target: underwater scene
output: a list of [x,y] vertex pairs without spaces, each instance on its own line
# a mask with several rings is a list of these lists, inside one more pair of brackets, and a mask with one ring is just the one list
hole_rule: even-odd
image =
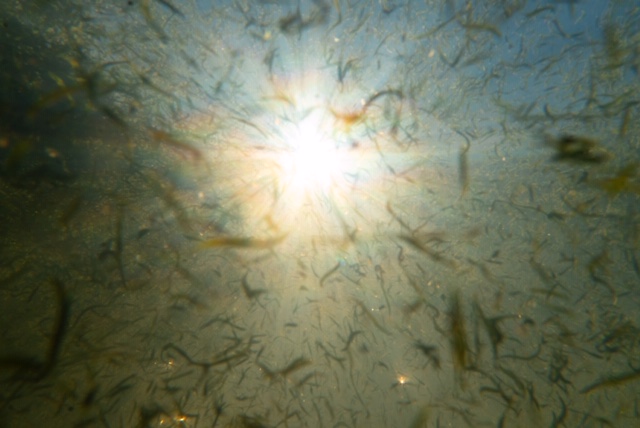
[[0,427],[550,427],[640,427],[640,4],[629,0],[4,0],[0,6]]

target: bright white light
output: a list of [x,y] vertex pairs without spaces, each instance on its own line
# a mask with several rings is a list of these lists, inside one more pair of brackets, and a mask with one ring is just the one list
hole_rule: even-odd
[[284,173],[285,180],[289,186],[306,191],[328,191],[344,171],[344,161],[334,142],[328,137],[328,133],[323,129],[318,115],[311,114],[295,126],[291,127],[285,135],[288,151],[281,155],[280,163]]

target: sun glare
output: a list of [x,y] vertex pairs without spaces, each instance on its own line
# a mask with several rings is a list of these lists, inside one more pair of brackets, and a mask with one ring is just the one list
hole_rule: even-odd
[[298,192],[306,193],[329,192],[331,188],[341,177],[346,166],[343,157],[337,147],[336,143],[332,141],[331,134],[321,122],[319,115],[311,114],[295,125],[291,125],[285,134],[286,144],[287,149],[280,156],[279,162],[283,173],[283,180],[285,184]]

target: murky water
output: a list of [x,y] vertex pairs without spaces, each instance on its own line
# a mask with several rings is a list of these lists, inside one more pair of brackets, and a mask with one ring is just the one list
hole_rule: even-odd
[[640,13],[630,1],[382,1],[220,2],[166,0],[96,1],[8,1],[1,5],[0,85],[0,426],[263,427],[419,427],[423,426],[586,427],[638,425],[640,257],[639,101]]

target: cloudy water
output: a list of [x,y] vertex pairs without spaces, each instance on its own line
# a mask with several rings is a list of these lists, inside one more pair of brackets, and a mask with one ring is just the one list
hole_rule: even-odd
[[0,9],[0,427],[632,427],[640,425],[640,119],[640,9],[629,1],[421,0],[208,1],[188,0],[7,0]]

